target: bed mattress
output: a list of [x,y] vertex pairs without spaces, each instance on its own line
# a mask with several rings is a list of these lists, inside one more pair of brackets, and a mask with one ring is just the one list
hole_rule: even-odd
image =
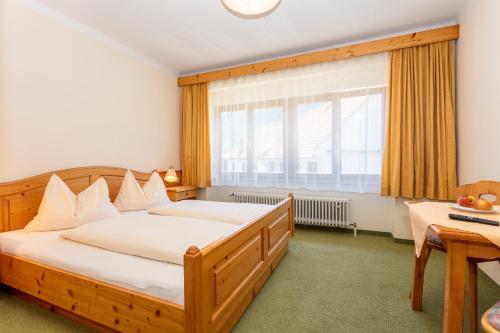
[[59,237],[63,231],[33,232],[26,232],[22,230],[0,233],[0,251],[9,254],[24,258],[97,280],[137,291],[182,305],[184,301],[184,266],[134,256],[110,251],[64,239]]

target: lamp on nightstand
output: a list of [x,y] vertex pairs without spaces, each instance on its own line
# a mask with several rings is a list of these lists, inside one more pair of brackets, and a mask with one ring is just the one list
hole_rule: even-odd
[[171,183],[179,181],[178,180],[178,179],[175,169],[171,166],[167,171],[165,175],[164,179],[167,183]]

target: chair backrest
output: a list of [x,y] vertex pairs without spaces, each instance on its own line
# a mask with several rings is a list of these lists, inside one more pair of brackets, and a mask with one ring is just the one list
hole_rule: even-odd
[[465,195],[472,195],[478,198],[484,195],[488,194],[496,196],[494,202],[496,205],[500,204],[500,182],[494,181],[480,181],[475,183],[462,185],[457,187],[456,193],[458,197]]

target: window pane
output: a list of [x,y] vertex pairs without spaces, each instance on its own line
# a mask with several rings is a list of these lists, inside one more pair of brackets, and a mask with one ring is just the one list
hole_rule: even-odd
[[370,95],[341,98],[340,104],[341,114],[341,174],[381,174],[382,156],[382,139],[383,125],[382,121],[383,103],[383,94]]
[[319,102],[321,103],[302,104],[298,106],[297,122],[298,126],[298,172],[310,174],[332,174],[332,102]]
[[221,143],[221,155],[222,157],[221,172],[246,172],[247,168],[247,111],[228,111],[220,113]]
[[254,142],[255,164],[255,172],[260,173],[283,173],[283,110],[280,106],[276,108],[263,108],[254,110]]

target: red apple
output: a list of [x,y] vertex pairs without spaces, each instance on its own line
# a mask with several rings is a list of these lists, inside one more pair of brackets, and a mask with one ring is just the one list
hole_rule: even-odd
[[459,198],[457,202],[460,206],[465,207],[473,207],[476,200],[474,196],[470,195],[468,196],[463,196]]
[[482,210],[487,211],[492,209],[493,207],[493,203],[487,200],[482,199],[478,199],[475,203],[474,208],[478,210]]

